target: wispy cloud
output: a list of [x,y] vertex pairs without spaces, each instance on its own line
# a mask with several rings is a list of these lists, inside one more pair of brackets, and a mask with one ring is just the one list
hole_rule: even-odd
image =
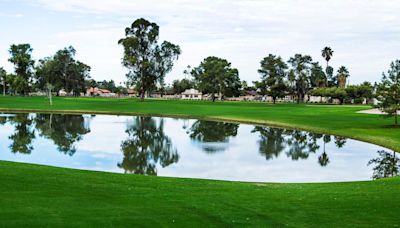
[[269,53],[277,54],[287,58],[298,52],[310,54],[318,61],[324,61],[320,56],[320,51],[326,44],[336,50],[332,62],[333,66],[347,65],[352,73],[352,82],[360,82],[364,80],[379,80],[380,75],[392,59],[399,58],[400,46],[398,41],[400,37],[400,0],[329,0],[325,1],[311,0],[185,0],[171,0],[167,1],[155,0],[139,1],[117,0],[37,0],[33,3],[44,12],[59,12],[70,14],[74,19],[83,21],[75,29],[56,34],[56,39],[67,40],[76,45],[82,60],[92,65],[94,77],[100,79],[115,77],[123,81],[124,69],[120,66],[121,48],[115,43],[123,34],[124,27],[140,16],[156,22],[161,26],[161,37],[181,45],[183,53],[173,72],[168,76],[167,81],[182,77],[182,72],[186,65],[197,65],[201,60],[209,55],[215,55],[227,58],[239,69],[242,79],[250,81],[258,79],[257,70],[261,58]]

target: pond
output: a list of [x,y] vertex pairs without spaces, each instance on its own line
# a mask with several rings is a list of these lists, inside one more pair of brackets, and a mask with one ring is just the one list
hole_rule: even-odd
[[[264,182],[328,182],[366,180],[393,175],[398,159],[393,152],[379,146],[341,137],[318,134],[302,131],[252,125],[199,120],[135,116],[89,115],[44,114],[22,113],[2,113],[0,117],[0,160],[38,164],[77,169],[174,177],[181,177],[239,181]],[[386,161],[393,161],[392,166]]]

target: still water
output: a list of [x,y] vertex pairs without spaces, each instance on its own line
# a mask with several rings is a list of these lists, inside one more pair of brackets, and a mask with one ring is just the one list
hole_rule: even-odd
[[379,167],[385,164],[384,159],[392,159],[394,153],[379,146],[345,138],[300,131],[242,124],[168,118],[128,116],[90,115],[31,114],[24,113],[10,114],[2,113],[0,117],[0,160],[21,162],[79,169],[150,175],[242,181],[289,182],[320,182],[366,180],[384,175],[385,170],[391,167]]

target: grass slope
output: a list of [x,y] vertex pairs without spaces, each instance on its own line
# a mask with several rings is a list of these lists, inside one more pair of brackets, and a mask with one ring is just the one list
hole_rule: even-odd
[[377,181],[345,183],[319,184],[261,184],[152,177],[73,170],[5,162],[0,162],[0,205],[0,227],[33,226],[107,227],[116,226],[120,227],[147,226],[228,226],[232,225],[318,227],[352,227],[359,226],[386,227],[400,225],[399,213],[400,207],[400,178],[395,178]]
[[131,114],[148,114],[162,116],[175,116],[197,118],[208,118],[265,124],[302,129],[322,133],[338,135],[349,137],[381,145],[400,152],[400,128],[390,128],[386,126],[393,124],[393,119],[385,119],[378,115],[360,114],[355,112],[370,108],[369,106],[312,105],[282,104],[274,105],[262,103],[244,102],[218,102],[214,103],[206,101],[181,101],[149,100],[142,102],[135,99],[78,98],[56,98],[54,102],[54,106],[50,106],[45,98],[41,97],[0,97],[0,110],[19,110],[42,111],[64,111],[86,113]]
[[[107,227],[112,226],[127,227],[140,226],[213,226],[252,225],[256,226],[339,227],[369,226],[374,227],[400,226],[399,212],[400,208],[400,177],[376,181],[320,184],[264,184],[153,177],[134,175],[126,175],[65,169],[0,161],[0,227],[39,226]],[[143,102],[131,99],[55,98],[55,106],[49,107],[45,99],[40,97],[27,98],[13,97],[0,97],[0,110],[58,111],[121,114],[148,114],[221,119],[278,125],[346,136],[377,143],[398,150],[400,146],[400,129],[384,128],[392,122],[375,115],[355,114],[356,111],[369,108],[365,106],[346,106],[270,105],[259,103],[219,103],[184,101],[164,101],[154,100]]]

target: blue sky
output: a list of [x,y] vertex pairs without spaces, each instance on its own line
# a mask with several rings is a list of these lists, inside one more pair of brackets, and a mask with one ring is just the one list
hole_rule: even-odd
[[214,55],[225,58],[232,62],[232,66],[239,69],[241,79],[249,81],[259,80],[257,72],[260,60],[269,53],[281,55],[285,60],[296,53],[310,54],[316,62],[325,63],[319,52],[325,46],[331,46],[335,52],[330,64],[337,69],[341,65],[347,66],[351,72],[350,84],[359,83],[366,80],[374,82],[380,80],[382,72],[387,70],[390,62],[400,57],[400,0],[329,0],[325,1],[309,0],[174,0],[167,1],[157,0],[140,1],[134,0],[40,0],[24,1],[0,0],[0,27],[2,31],[0,38],[0,65],[11,71],[13,67],[6,61],[9,57],[8,48],[13,43],[29,42],[34,49],[33,55],[36,60],[51,55],[61,48],[71,45],[77,49],[77,58],[92,67],[92,77],[97,80],[112,79],[119,82],[125,80],[126,70],[121,66],[122,48],[116,43],[124,34],[124,28],[128,26],[137,18],[142,17],[155,22],[161,26],[161,40],[167,40],[180,45],[183,51],[172,72],[165,77],[167,82],[184,77],[183,71],[187,65],[197,66],[206,56]]

